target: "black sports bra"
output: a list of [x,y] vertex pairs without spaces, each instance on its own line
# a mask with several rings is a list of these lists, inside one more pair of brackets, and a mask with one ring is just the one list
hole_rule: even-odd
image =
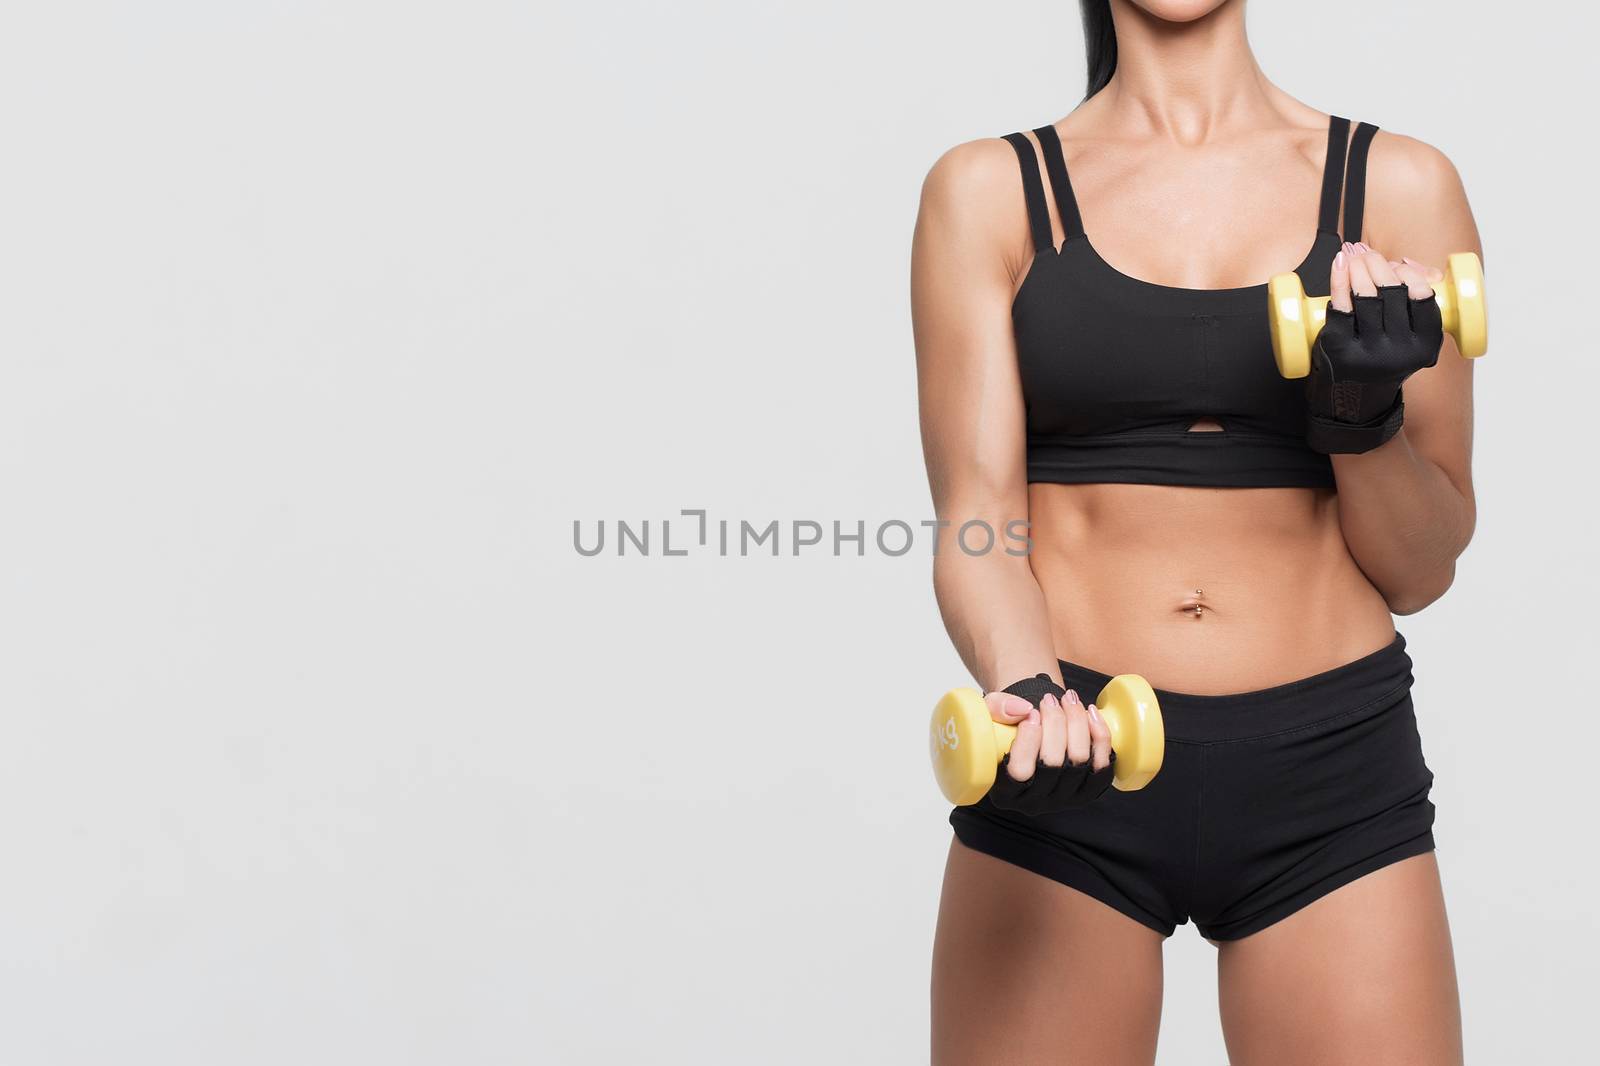
[[[1056,249],[1035,149],[1022,132],[1005,135],[1018,155],[1035,256],[1011,309],[1026,410],[1028,482],[1113,483],[1234,487],[1335,487],[1330,460],[1306,446],[1304,381],[1284,379],[1277,373],[1269,340],[1267,284],[1227,289],[1190,289],[1153,284],[1121,273],[1100,257],[1084,232],[1057,134],[1049,125],[1035,129],[1065,235]],[[1367,152],[1376,127],[1362,122],[1351,139],[1348,119],[1330,117],[1317,230],[1310,250],[1296,269],[1308,294],[1327,295],[1331,262],[1339,247],[1340,178],[1344,177],[1344,239],[1361,239]],[[1190,426],[1206,418],[1221,425],[1221,431],[1190,431]]]

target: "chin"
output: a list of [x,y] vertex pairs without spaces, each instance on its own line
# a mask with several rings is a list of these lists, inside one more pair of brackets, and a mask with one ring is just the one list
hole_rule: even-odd
[[1160,20],[1178,23],[1195,21],[1211,13],[1224,5],[1228,0],[1132,0],[1136,6],[1150,15]]

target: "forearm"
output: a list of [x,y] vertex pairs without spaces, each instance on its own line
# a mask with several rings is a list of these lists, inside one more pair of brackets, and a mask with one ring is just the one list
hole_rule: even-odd
[[1009,555],[1001,547],[979,556],[969,556],[953,545],[942,546],[934,567],[935,594],[947,631],[962,660],[984,691],[991,691],[1042,672],[1059,681],[1059,669],[1052,641],[1044,597],[1026,557]]
[[1453,581],[1456,561],[1470,540],[1475,522],[1475,508],[1468,492],[1441,467],[1416,451],[1404,428],[1391,441],[1367,453],[1332,455],[1338,485],[1340,526],[1352,556],[1395,614],[1413,614],[1442,596]]

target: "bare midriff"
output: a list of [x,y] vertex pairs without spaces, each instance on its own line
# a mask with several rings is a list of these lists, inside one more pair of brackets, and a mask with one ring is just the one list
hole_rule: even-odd
[[1136,672],[1157,688],[1197,694],[1227,694],[1275,686],[1331,669],[1388,646],[1396,633],[1388,606],[1351,557],[1339,526],[1337,495],[1330,490],[1298,488],[1235,489],[1109,484],[1080,485],[1030,484],[1031,566],[1046,599],[1055,650],[1059,658],[1107,673]]

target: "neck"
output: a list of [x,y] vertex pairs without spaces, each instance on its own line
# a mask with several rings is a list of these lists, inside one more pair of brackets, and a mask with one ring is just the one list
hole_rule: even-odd
[[1228,0],[1206,15],[1189,22],[1173,22],[1156,18],[1129,0],[1111,0],[1118,51],[1116,72],[1101,94],[1122,129],[1137,129],[1188,144],[1200,143],[1222,127],[1251,122],[1271,107],[1270,88],[1252,53],[1245,30],[1244,0]]

